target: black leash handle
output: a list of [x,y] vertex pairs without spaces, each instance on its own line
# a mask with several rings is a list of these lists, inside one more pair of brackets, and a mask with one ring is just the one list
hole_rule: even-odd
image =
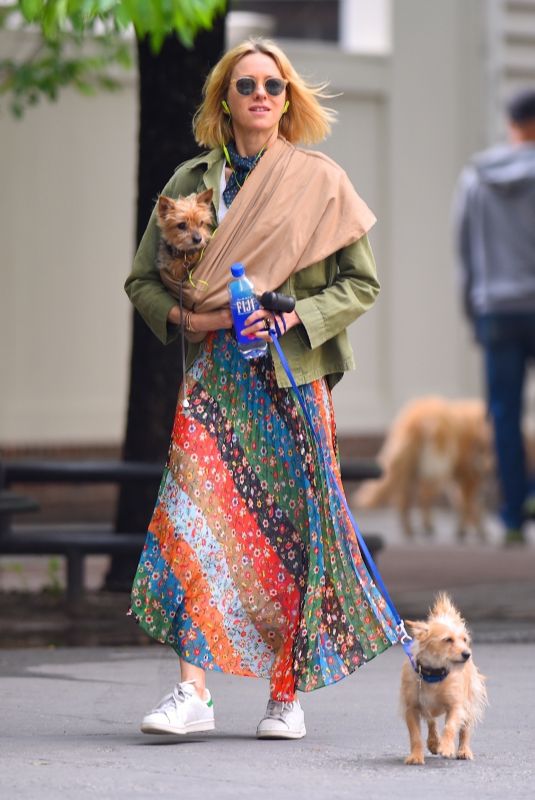
[[267,291],[258,297],[260,303],[264,309],[278,313],[289,313],[294,310],[296,301],[294,297],[271,291]]

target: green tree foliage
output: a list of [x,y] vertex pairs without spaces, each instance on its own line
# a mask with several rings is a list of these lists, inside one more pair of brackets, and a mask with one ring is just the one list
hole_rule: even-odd
[[133,57],[130,42],[132,30],[139,41],[147,39],[153,52],[158,53],[167,36],[174,33],[185,47],[191,47],[198,32],[211,27],[214,17],[225,10],[227,0],[12,0],[0,4],[0,36],[5,36],[1,29],[26,31],[34,35],[25,38],[15,56],[0,59],[0,94],[8,98],[10,109],[17,117],[43,97],[55,100],[63,87],[71,86],[89,95],[100,89],[118,89],[117,67],[128,69],[132,66]]

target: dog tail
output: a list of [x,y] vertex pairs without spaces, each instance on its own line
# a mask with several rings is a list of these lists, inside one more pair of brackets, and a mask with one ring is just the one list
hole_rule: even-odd
[[469,685],[469,702],[468,706],[470,710],[470,723],[474,725],[481,722],[486,708],[489,704],[486,686],[486,678],[480,673],[478,669],[474,666]]
[[395,422],[392,431],[380,451],[377,459],[384,471],[384,475],[376,480],[365,481],[353,497],[355,504],[361,508],[373,508],[387,503],[399,493],[403,493],[411,482],[415,472],[417,455],[413,448],[406,446],[405,440],[397,435],[397,425]]
[[362,508],[374,508],[386,503],[389,499],[391,487],[389,479],[386,476],[376,480],[365,481],[352,497],[357,507]]

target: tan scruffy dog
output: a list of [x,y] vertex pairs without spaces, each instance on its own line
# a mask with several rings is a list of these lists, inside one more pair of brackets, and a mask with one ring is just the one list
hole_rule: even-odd
[[416,399],[404,407],[392,425],[378,459],[385,473],[380,479],[365,482],[354,496],[355,503],[362,508],[371,508],[390,501],[398,510],[404,533],[409,537],[413,535],[411,508],[416,505],[420,508],[425,532],[432,533],[431,507],[441,495],[447,495],[458,513],[458,536],[463,537],[469,528],[474,528],[481,539],[485,538],[481,500],[483,487],[491,472],[493,464],[491,431],[484,404],[478,400],[449,400],[445,398],[430,396]]
[[157,221],[161,231],[161,236],[157,259],[157,263],[162,281],[172,290],[183,280],[189,269],[195,266],[212,235],[212,215],[211,202],[214,191],[210,189],[197,194],[192,194],[175,200],[164,195],[159,196],[156,209]]
[[[470,739],[473,727],[481,720],[488,701],[484,678],[476,667],[472,659],[470,639],[465,622],[447,594],[439,594],[429,614],[427,621],[406,621],[409,630],[414,637],[413,656],[415,664],[405,661],[401,677],[401,706],[409,731],[411,751],[404,763],[414,765],[424,765],[424,745],[421,735],[420,725],[422,717],[428,724],[427,746],[430,752],[447,758],[474,759],[470,746]],[[445,724],[441,737],[438,732],[436,719],[445,714]]]

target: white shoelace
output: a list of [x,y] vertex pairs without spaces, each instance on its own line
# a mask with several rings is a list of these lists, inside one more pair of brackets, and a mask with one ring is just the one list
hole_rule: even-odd
[[268,702],[266,713],[266,717],[277,719],[285,722],[286,713],[292,712],[296,701],[289,702],[270,700]]
[[[163,698],[160,704],[153,710],[156,711],[165,712],[170,709],[177,709],[179,703],[184,703],[188,697],[193,696],[183,691],[181,684],[177,684],[171,693]],[[183,681],[182,684],[195,684],[194,679],[189,681]]]

